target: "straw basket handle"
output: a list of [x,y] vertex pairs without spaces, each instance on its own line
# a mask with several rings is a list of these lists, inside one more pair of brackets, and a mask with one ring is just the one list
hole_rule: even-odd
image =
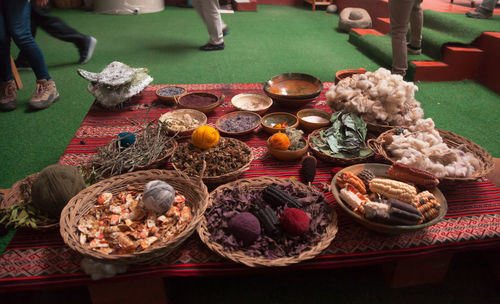
[[223,94],[221,94],[217,102],[217,106],[221,105],[223,102],[225,98],[225,95]]
[[382,151],[384,151],[383,144],[375,139],[368,139],[366,143],[367,146],[377,154],[382,155],[383,155]]

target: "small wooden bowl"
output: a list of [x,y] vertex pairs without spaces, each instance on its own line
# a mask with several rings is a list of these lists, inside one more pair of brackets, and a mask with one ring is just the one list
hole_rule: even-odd
[[276,113],[271,113],[264,116],[261,121],[261,125],[264,130],[269,134],[273,134],[283,130],[285,129],[274,128],[274,125],[282,123],[287,122],[288,127],[297,127],[299,122],[296,116],[292,114],[285,112],[274,112]]
[[[175,104],[175,98],[178,98],[187,93],[187,91],[185,88],[178,86],[166,86],[161,88],[160,88],[155,91],[157,97],[161,100],[168,104]],[[182,92],[178,94],[171,95],[166,92],[164,92],[170,88],[182,89]]]
[[308,149],[308,143],[307,139],[303,139],[305,143],[304,147],[298,150],[283,150],[272,148],[270,144],[270,138],[268,138],[267,142],[267,146],[268,150],[272,156],[279,160],[284,161],[291,161],[296,160],[302,158],[307,151]]
[[[220,117],[216,122],[216,128],[220,133],[231,136],[237,136],[246,134],[251,132],[256,129],[260,125],[261,117],[259,114],[249,111],[234,111],[236,112],[231,112]],[[236,132],[232,132],[224,129],[222,126],[225,121],[228,120],[238,119],[245,116],[249,116],[255,119],[255,123],[252,126],[245,130]]]
[[[184,108],[197,110],[202,112],[206,114],[210,113],[215,110],[215,109],[221,105],[225,97],[224,95],[218,96],[214,94],[206,92],[191,92],[193,93],[188,93],[181,96],[177,98],[176,96],[175,101],[176,103],[179,108]],[[186,104],[186,103],[182,101],[185,100],[191,96],[198,96],[211,98],[215,100],[215,101],[207,105],[199,106],[195,106]]]
[[356,69],[349,69],[337,71],[335,74],[335,84],[336,84],[341,80],[345,78],[350,77],[355,74],[362,74],[366,73],[367,70],[363,68],[360,68]]
[[197,110],[189,109],[179,109],[167,112],[160,116],[159,120],[164,123],[168,119],[177,119],[181,121],[185,120],[184,115],[188,115],[195,119],[199,122],[195,127],[182,131],[177,130],[166,127],[168,134],[172,135],[177,133],[179,137],[180,136],[189,136],[197,128],[207,123],[207,117],[204,113]]
[[[304,109],[297,112],[297,118],[298,116],[300,126],[305,130],[309,132],[311,132],[317,129],[326,127],[330,125],[331,124],[330,120],[331,114],[327,112],[316,109]],[[322,118],[326,119],[326,122],[314,122],[303,119],[310,116],[318,116]]]
[[231,100],[232,105],[237,109],[241,111],[249,111],[254,112],[261,115],[267,111],[271,106],[273,104],[273,100],[269,97],[263,94],[253,93],[243,93],[234,96]]

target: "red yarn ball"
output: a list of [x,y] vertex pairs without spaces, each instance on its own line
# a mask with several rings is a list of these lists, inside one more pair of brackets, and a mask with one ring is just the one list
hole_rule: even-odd
[[282,227],[287,233],[293,236],[299,236],[305,233],[309,230],[310,218],[308,214],[302,210],[295,208],[286,208],[282,213],[279,220]]

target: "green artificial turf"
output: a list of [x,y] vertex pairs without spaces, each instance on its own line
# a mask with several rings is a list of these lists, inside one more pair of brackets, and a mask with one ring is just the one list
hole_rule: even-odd
[[[76,68],[82,68],[97,73],[115,59],[136,67],[147,67],[154,80],[152,84],[234,83],[263,83],[272,76],[285,72],[298,72],[312,74],[324,81],[332,81],[337,70],[363,67],[369,70],[375,70],[380,66],[348,42],[348,35],[337,31],[338,15],[299,7],[258,5],[258,12],[238,12],[222,15],[232,32],[226,38],[226,50],[216,52],[201,52],[197,48],[207,42],[208,36],[205,27],[194,9],[170,7],[161,12],[141,15],[101,15],[79,10],[54,10],[53,14],[61,17],[78,30],[97,38],[98,42],[94,56],[90,62],[84,66],[77,65],[78,53],[72,44],[59,41],[40,30],[37,39],[45,55],[50,73],[55,80],[61,95],[61,100],[45,110],[34,112],[27,111],[27,104],[35,86],[34,73],[22,70],[21,77],[25,87],[18,94],[18,110],[0,113],[0,159],[1,165],[0,188],[8,188],[16,181],[51,164],[56,163],[82,121],[93,101],[93,96],[86,91],[87,82],[76,74]],[[419,83],[420,89],[416,98],[422,102],[427,117],[433,117],[438,127],[452,131],[469,138],[481,145],[496,157],[500,157],[500,144],[487,130],[498,130],[498,123],[492,127],[494,117],[498,117],[498,95],[474,82],[447,83]],[[477,113],[477,117],[467,118],[468,113]],[[17,55],[17,49],[12,47],[13,56]],[[460,115],[449,110],[461,111]]]

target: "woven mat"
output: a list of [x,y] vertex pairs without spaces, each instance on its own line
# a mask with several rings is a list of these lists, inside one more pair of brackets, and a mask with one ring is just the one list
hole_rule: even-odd
[[[326,192],[327,201],[334,205],[339,216],[339,231],[331,246],[320,256],[310,261],[286,267],[290,269],[308,269],[352,266],[392,260],[407,256],[425,255],[441,251],[478,249],[500,246],[500,189],[487,180],[462,184],[454,189],[443,190],[449,205],[448,213],[444,220],[433,226],[418,232],[393,236],[379,235],[359,225],[345,215],[335,202],[332,193]],[[49,286],[62,286],[87,283],[91,279],[80,270],[79,263],[82,257],[65,246],[57,230],[49,231],[19,231],[15,236],[0,259],[0,291],[42,288]],[[158,118],[161,114],[174,108],[163,105],[155,96],[155,90],[162,86],[150,86],[118,111],[109,111],[93,105],[59,161],[64,164],[78,165],[89,160],[97,147],[108,142],[122,131],[136,131],[145,120]],[[203,275],[240,273],[244,271],[266,271],[266,269],[252,270],[244,266],[230,262],[211,252],[195,234],[169,256],[152,265],[132,268],[126,273],[113,279],[150,275]],[[268,155],[265,143],[268,136],[265,132],[259,132],[239,138],[249,144],[255,155],[251,168],[240,177],[245,178],[267,175],[282,177],[298,176],[300,166],[298,162],[280,162]],[[234,110],[230,103],[231,96],[241,93],[262,92],[262,84],[216,84],[212,85],[184,85],[189,91],[200,90],[226,95],[225,103],[209,116],[209,123],[213,125],[219,116]],[[318,187],[331,182],[333,165],[319,161],[317,175],[314,185]],[[316,102],[309,105],[326,110],[324,93],[332,83],[325,83],[325,89]],[[292,111],[273,107],[270,111]]]

